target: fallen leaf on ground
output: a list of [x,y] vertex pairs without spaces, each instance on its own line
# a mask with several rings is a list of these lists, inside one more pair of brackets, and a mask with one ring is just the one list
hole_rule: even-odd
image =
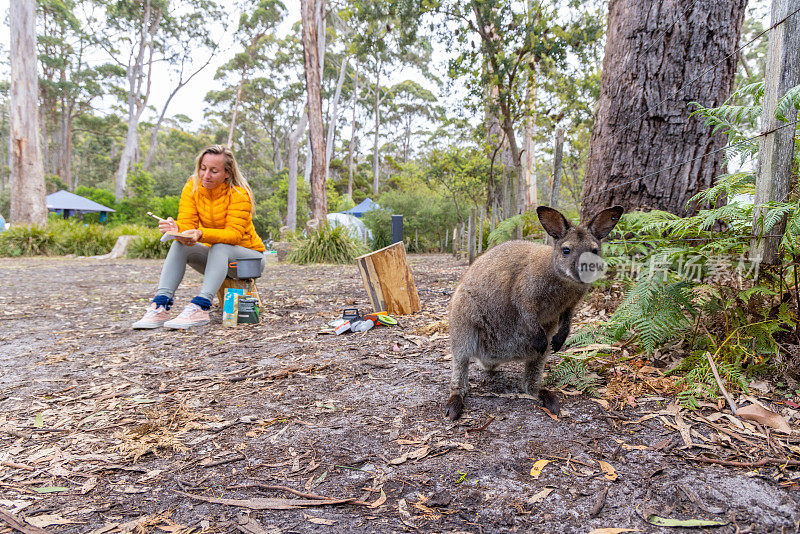
[[543,469],[546,465],[550,463],[550,460],[540,459],[535,462],[530,472],[530,474],[534,479],[538,479]]
[[622,528],[611,527],[607,528],[600,528],[591,530],[588,534],[619,534],[627,532],[638,532],[641,530],[633,528]]
[[752,404],[738,409],[737,414],[741,419],[753,421],[766,425],[786,433],[791,433],[791,430],[786,419],[779,414],[755,404]]
[[612,465],[607,462],[601,460],[597,460],[597,462],[600,466],[603,472],[605,478],[612,481],[617,479],[618,475]]
[[380,494],[379,498],[369,505],[368,507],[373,509],[378,507],[385,503],[385,502],[387,498],[382,486],[380,490]]
[[391,465],[398,465],[403,463],[409,460],[415,460],[420,459],[424,457],[428,454],[430,450],[430,446],[423,446],[423,447],[407,452],[400,456],[389,461],[388,463]]
[[400,499],[398,502],[398,511],[402,522],[406,525],[412,528],[416,529],[418,527],[411,520],[412,516],[408,508],[406,499]]
[[614,438],[614,441],[622,446],[622,449],[627,450],[647,450],[651,448],[644,445],[632,445],[625,443],[622,439]]
[[303,514],[303,517],[309,522],[314,524],[327,525],[329,526],[334,524],[338,521],[334,520],[326,519],[313,516],[307,514]]
[[178,493],[196,500],[213,503],[248,508],[254,510],[287,510],[308,507],[348,503],[353,501],[353,498],[341,499],[292,499],[270,498],[237,499],[215,498],[175,491]]
[[675,527],[697,527],[720,526],[728,525],[728,521],[709,520],[699,519],[687,519],[663,518],[654,514],[646,515],[646,521],[656,526]]
[[553,488],[546,487],[528,499],[527,502],[529,505],[535,504],[545,499],[555,489]]
[[46,514],[33,517],[26,517],[25,521],[32,525],[43,528],[54,525],[76,524],[78,522],[67,519],[57,514]]
[[38,493],[51,493],[67,491],[70,489],[68,487],[64,487],[52,486],[54,487],[49,487],[31,488]]

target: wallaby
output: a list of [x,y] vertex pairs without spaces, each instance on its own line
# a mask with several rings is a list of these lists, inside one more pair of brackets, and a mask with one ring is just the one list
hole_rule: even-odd
[[452,374],[449,397],[445,407],[445,416],[451,420],[458,419],[464,408],[463,399],[468,390],[468,368],[470,360],[475,360],[491,374],[499,364],[513,360],[526,362],[522,389],[527,393],[539,397],[545,407],[555,414],[561,410],[555,393],[540,388],[541,377],[548,355],[561,349],[569,333],[573,308],[588,291],[592,278],[581,272],[594,257],[598,263],[601,249],[601,240],[609,234],[621,217],[624,208],[616,206],[601,211],[587,225],[574,226],[556,209],[540,206],[536,212],[544,229],[554,240],[554,246],[550,246],[519,240],[507,242],[492,248],[476,260],[463,276],[451,299],[449,321],[452,355]]

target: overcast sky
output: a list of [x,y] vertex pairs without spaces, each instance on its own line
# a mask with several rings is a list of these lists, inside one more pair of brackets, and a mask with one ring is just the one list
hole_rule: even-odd
[[[219,50],[212,62],[173,98],[167,111],[167,116],[183,114],[193,119],[193,127],[198,127],[203,122],[205,106],[204,98],[209,89],[220,89],[220,83],[212,79],[219,66],[233,56],[231,35],[238,25],[239,12],[233,10],[228,13],[227,24],[230,30],[222,38]],[[158,66],[151,89],[151,94],[148,104],[160,111],[174,85],[169,83],[156,83],[160,80],[168,79],[169,75],[168,69],[163,66]],[[0,44],[4,56],[8,54],[10,36],[8,14],[10,0],[0,0],[0,11],[3,23],[0,33]],[[279,29],[279,33],[287,33],[293,24],[300,20],[300,7],[299,0],[283,0],[289,11]],[[2,75],[8,77],[8,65],[2,67]],[[210,29],[221,28],[222,25],[210,23]],[[108,60],[102,56],[98,56],[94,61],[99,62]],[[198,60],[205,61],[207,56],[198,55]],[[152,111],[145,119],[154,119]],[[7,63],[7,57],[3,63]]]

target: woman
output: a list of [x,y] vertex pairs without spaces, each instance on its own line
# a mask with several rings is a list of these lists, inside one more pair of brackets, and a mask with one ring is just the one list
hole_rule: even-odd
[[[209,311],[214,296],[221,286],[228,272],[228,260],[256,258],[261,259],[263,270],[265,248],[253,225],[253,194],[246,180],[240,173],[231,149],[221,145],[212,145],[203,150],[196,159],[196,170],[182,190],[177,221],[170,218],[159,222],[159,230],[163,233],[170,231],[180,232],[189,237],[176,237],[165,260],[156,294],[142,319],[133,324],[133,329],[150,329],[162,326],[175,329],[184,329],[210,323]],[[175,319],[169,320],[169,310],[173,303],[173,296],[184,275],[187,264],[204,274],[201,290]]]

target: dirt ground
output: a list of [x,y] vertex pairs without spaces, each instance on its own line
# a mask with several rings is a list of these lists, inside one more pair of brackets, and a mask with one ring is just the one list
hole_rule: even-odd
[[[449,342],[442,324],[449,296],[467,265],[443,254],[410,257],[424,312],[400,319],[400,326],[341,336],[317,334],[347,306],[369,307],[356,267],[269,265],[258,286],[265,305],[261,324],[222,327],[219,307],[212,308],[212,324],[189,331],[131,331],[130,324],[142,314],[157,283],[161,261],[66,258],[0,259],[0,510],[0,534],[12,531],[47,532],[268,532],[588,532],[601,527],[672,533],[699,529],[656,527],[654,518],[703,519],[726,523],[707,532],[797,532],[800,521],[798,412],[789,405],[758,397],[785,417],[795,432],[786,435],[757,424],[734,422],[727,407],[706,405],[695,413],[678,409],[671,398],[648,386],[622,404],[567,389],[561,391],[562,413],[556,420],[518,390],[520,367],[504,367],[493,381],[473,364],[470,374],[472,388],[463,419],[451,424],[441,416],[449,378]],[[195,294],[201,277],[190,271],[176,297],[178,311]]]

